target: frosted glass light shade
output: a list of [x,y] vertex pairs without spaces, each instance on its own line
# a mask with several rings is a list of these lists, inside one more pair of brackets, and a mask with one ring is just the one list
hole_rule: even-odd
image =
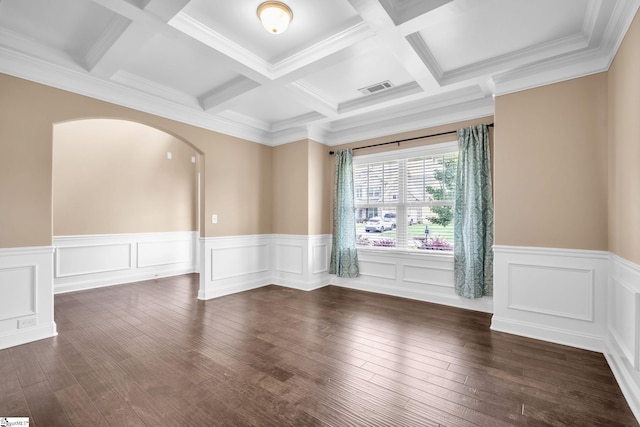
[[288,27],[293,17],[293,13],[289,7],[283,3],[276,1],[268,1],[261,4],[257,9],[257,13],[263,25],[267,31],[273,34],[279,34],[285,31]]

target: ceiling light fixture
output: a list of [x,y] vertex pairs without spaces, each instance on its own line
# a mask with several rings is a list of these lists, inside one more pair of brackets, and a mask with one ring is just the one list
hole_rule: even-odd
[[263,25],[268,32],[274,34],[279,34],[283,32],[288,28],[289,24],[293,18],[293,14],[290,8],[284,3],[277,1],[268,1],[261,3],[257,10],[257,14]]

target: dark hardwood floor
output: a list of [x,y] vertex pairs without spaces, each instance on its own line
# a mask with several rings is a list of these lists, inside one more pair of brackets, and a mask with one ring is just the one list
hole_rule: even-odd
[[638,426],[602,354],[489,331],[491,315],[334,287],[307,292],[272,286],[205,302],[197,300],[197,274],[55,296],[55,316],[60,334],[56,337],[0,351],[0,416],[30,416],[32,426],[418,426],[505,426],[509,425],[556,426]]

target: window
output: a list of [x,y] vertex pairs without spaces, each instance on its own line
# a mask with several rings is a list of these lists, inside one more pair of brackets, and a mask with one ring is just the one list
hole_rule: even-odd
[[381,247],[420,251],[453,251],[453,208],[455,192],[455,181],[457,165],[457,143],[453,142],[415,149],[401,150],[388,153],[360,156],[354,157],[354,180],[356,201],[357,243],[359,247]]

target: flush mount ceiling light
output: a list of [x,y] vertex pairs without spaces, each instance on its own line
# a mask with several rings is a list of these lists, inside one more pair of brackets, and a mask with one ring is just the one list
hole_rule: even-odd
[[257,10],[257,14],[266,30],[273,34],[279,34],[285,31],[293,18],[293,14],[290,8],[284,3],[276,1],[268,1],[261,3]]

